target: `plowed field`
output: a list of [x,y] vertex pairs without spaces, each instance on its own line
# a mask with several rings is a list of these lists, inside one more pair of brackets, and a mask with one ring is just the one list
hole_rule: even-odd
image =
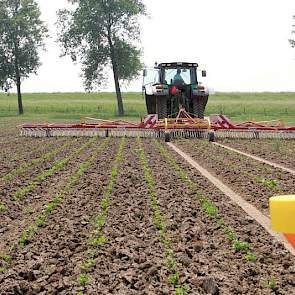
[[[295,258],[281,243],[276,240],[258,223],[162,141],[147,139],[82,138],[34,139],[12,137],[13,130],[9,128],[5,142],[5,130],[1,130],[0,181],[0,294],[215,294],[295,294]],[[174,143],[268,217],[268,198],[273,195],[295,193],[295,179],[293,175],[200,140],[179,140]],[[255,150],[256,142],[249,151],[273,160],[276,156],[267,142],[263,146],[263,152]],[[293,147],[294,143],[280,143],[284,148],[284,158],[280,162],[285,164]],[[240,143],[229,143],[236,148]]]

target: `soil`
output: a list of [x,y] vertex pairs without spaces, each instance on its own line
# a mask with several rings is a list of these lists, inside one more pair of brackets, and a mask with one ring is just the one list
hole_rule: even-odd
[[224,140],[220,142],[229,146],[240,150],[263,158],[290,168],[295,170],[295,159],[294,155],[295,151],[295,140],[257,140],[253,139],[251,140]]
[[[107,147],[100,151],[91,166],[48,217],[43,228],[39,229],[24,249],[17,244],[21,233],[36,217],[63,187],[66,182],[77,171],[78,165],[88,159],[98,147],[97,143],[93,144],[63,168],[43,182],[24,199],[13,203],[9,197],[18,189],[33,180],[41,171],[49,169],[54,159],[61,159],[89,139],[80,138],[67,149],[51,159],[29,170],[9,182],[0,184],[0,201],[7,205],[7,211],[0,213],[0,254],[10,254],[13,260],[9,263],[0,259],[0,270],[2,266],[6,271],[0,273],[0,294],[77,294],[81,291],[85,294],[136,294],[140,295],[173,294],[173,286],[168,282],[169,272],[166,264],[165,249],[160,239],[160,235],[153,222],[153,214],[143,168],[138,153],[138,145],[135,139],[126,139],[126,144],[110,200],[110,206],[106,218],[107,222],[104,231],[107,241],[98,251],[97,263],[89,272],[90,280],[84,288],[79,284],[78,279],[90,248],[89,241],[93,233],[95,219],[100,211],[100,202],[106,190],[109,178],[119,144],[119,139],[111,139]],[[197,190],[192,190],[182,181],[177,173],[160,152],[154,140],[142,140],[146,155],[156,183],[156,190],[162,215],[167,226],[167,234],[174,252],[181,284],[188,284],[190,288],[189,294],[295,294],[295,258],[268,234],[262,227],[175,153],[162,143],[197,186]],[[268,213],[263,206],[268,194],[275,192],[252,180],[257,176],[279,180],[279,189],[276,194],[294,190],[294,178],[278,169],[268,167],[209,145],[202,141],[189,141],[183,140],[176,144],[195,158],[198,162],[209,169],[263,212]],[[204,212],[196,196],[196,192],[204,194],[217,206],[227,225],[234,229],[241,241],[252,243],[251,251],[258,257],[256,262],[247,261],[241,252],[236,251],[216,221]],[[31,140],[21,146],[25,158],[15,158],[15,166],[0,167],[7,172],[38,154],[33,151],[39,147],[36,141]],[[41,139],[37,141],[48,146],[45,150],[39,150],[38,155],[55,148],[53,139]],[[274,280],[274,291],[270,288],[268,282]],[[70,139],[59,139],[61,144]],[[7,130],[7,139],[13,130]],[[2,128],[0,135],[6,136]]]
[[282,170],[257,161],[215,145],[210,144],[206,141],[200,140],[178,140],[175,144],[179,147],[204,167],[238,193],[246,200],[251,203],[259,209],[266,215],[269,215],[269,198],[276,195],[286,195],[295,193],[295,176]]
[[12,170],[20,167],[21,165],[29,163],[34,159],[37,159],[52,150],[60,147],[66,143],[66,139],[54,138],[48,139],[35,139],[28,141],[23,141],[19,144],[15,145],[16,144],[8,144],[5,148],[1,149],[0,154],[0,178],[4,176]]
[[39,231],[25,249],[20,249],[12,254],[13,259],[8,271],[0,276],[0,282],[2,290],[1,294],[8,294],[12,293],[21,294],[75,294],[70,291],[64,290],[72,290],[77,284],[77,279],[83,254],[87,249],[88,234],[92,228],[92,223],[94,218],[99,211],[99,202],[105,189],[111,164],[110,160],[114,158],[116,147],[115,143],[110,143],[109,147],[102,152],[97,158],[91,167],[80,180],[78,184],[64,198],[59,206],[52,213],[47,220],[44,228]]

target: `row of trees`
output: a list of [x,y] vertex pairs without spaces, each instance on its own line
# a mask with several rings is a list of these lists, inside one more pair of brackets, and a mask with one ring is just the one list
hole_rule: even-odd
[[[81,61],[85,89],[90,91],[106,82],[110,65],[113,71],[117,98],[119,115],[124,115],[123,102],[120,87],[120,81],[130,81],[138,75],[142,67],[140,59],[141,51],[133,44],[139,41],[140,29],[138,20],[141,15],[145,15],[147,9],[141,0],[68,0],[74,7],[70,10],[63,9],[58,11],[57,16],[58,40],[62,48],[62,55],[69,55],[74,62]],[[36,72],[40,65],[39,50],[44,48],[44,41],[48,36],[47,26],[41,19],[40,10],[35,0],[0,0],[0,87],[7,92],[13,85],[17,85],[19,113],[23,115],[23,110],[21,90],[21,82],[31,74]]]

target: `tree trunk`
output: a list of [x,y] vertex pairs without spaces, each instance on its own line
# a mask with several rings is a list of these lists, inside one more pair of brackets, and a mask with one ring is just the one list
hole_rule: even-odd
[[115,54],[115,52],[113,44],[111,37],[111,30],[112,29],[108,28],[108,41],[110,48],[111,61],[112,63],[113,71],[115,86],[117,99],[118,109],[118,115],[120,116],[124,116],[124,110],[122,96],[119,82],[118,69],[117,62]]
[[17,87],[18,103],[18,108],[20,116],[21,115],[23,114],[23,108],[22,99],[21,88],[21,84],[20,77],[18,76],[15,78],[17,79],[16,83]]
[[15,76],[17,89],[18,101],[18,106],[19,114],[22,115],[23,113],[22,95],[21,92],[21,81],[19,68],[17,59],[16,57],[15,64]]
[[120,87],[119,82],[118,74],[116,65],[112,62],[113,64],[113,72],[115,84],[116,94],[117,97],[118,111],[119,116],[124,116],[124,110],[122,96]]

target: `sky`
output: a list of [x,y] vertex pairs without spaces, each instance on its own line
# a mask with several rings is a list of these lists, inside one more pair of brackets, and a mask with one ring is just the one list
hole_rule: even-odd
[[[207,86],[216,91],[295,91],[295,48],[291,48],[288,41],[291,36],[292,26],[295,22],[292,18],[295,13],[295,0],[184,0],[180,1],[172,0],[144,0],[146,5],[149,16],[140,20],[142,29],[141,42],[140,46],[143,50],[142,62],[147,66],[153,66],[155,62],[187,61],[199,63],[201,69],[207,70],[207,78],[202,82]],[[23,92],[69,92],[84,91],[79,64],[74,65],[69,57],[60,57],[61,50],[56,41],[56,11],[69,5],[67,0],[38,0],[42,14],[42,18],[48,25],[51,37],[46,42],[47,51],[40,54],[42,65],[39,69],[37,76],[33,75],[22,83]],[[123,87],[123,91],[141,91],[141,76],[127,86]],[[110,72],[109,84],[100,91],[114,91],[114,83]]]

